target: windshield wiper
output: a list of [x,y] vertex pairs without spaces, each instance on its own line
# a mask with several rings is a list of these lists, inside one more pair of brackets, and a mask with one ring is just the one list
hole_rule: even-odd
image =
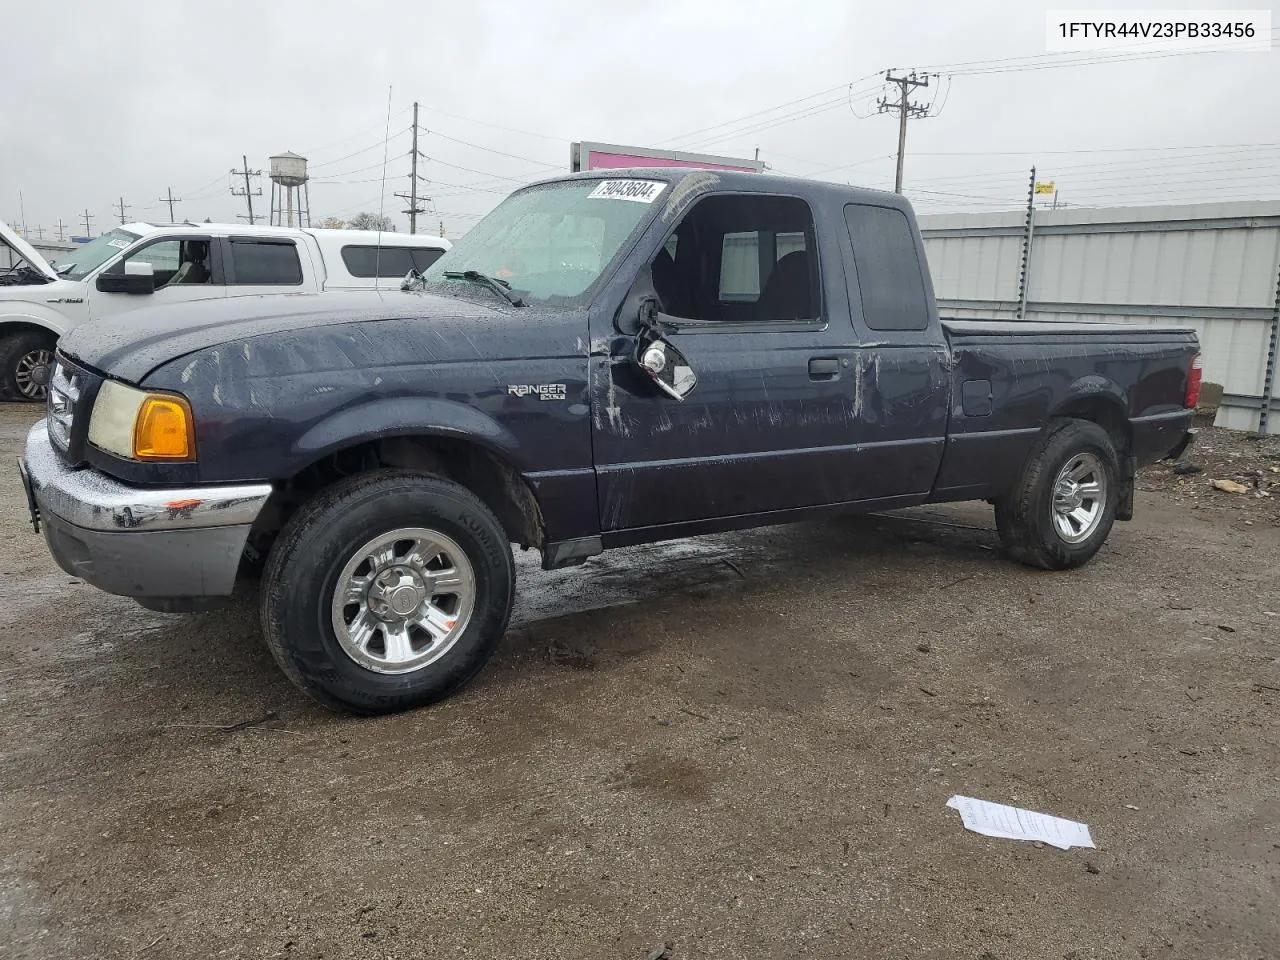
[[494,278],[475,270],[466,270],[464,271],[444,271],[443,276],[449,279],[461,279],[480,284],[486,287],[506,300],[515,307],[521,307],[525,305],[524,300],[510,289],[510,285],[504,281]]

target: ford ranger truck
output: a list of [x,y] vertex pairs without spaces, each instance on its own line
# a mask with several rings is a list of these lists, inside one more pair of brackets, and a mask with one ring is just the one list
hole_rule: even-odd
[[1061,571],[1086,563],[1103,545],[1115,521],[1132,517],[1136,468],[1184,450],[1199,387],[1198,341],[1191,330],[1057,322],[940,321],[912,207],[894,194],[773,176],[719,171],[649,169],[583,173],[520,188],[403,289],[303,301],[231,299],[141,311],[75,329],[63,339],[49,378],[48,416],[29,432],[22,469],[34,519],[63,570],[157,610],[198,610],[259,575],[262,632],[279,666],[305,692],[329,707],[372,713],[421,706],[455,691],[478,672],[505,633],[515,588],[512,544],[539,550],[546,569],[578,564],[609,548],[778,523],[952,501],[988,500],[1007,553],[1022,563]]

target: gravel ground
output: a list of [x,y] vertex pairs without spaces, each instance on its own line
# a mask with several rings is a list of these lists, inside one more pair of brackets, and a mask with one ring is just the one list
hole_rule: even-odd
[[[1259,437],[1239,432],[1201,428],[1201,432],[1193,446],[1177,464],[1156,464],[1144,471],[1137,486],[1140,490],[1165,493],[1175,504],[1193,509],[1209,508],[1212,512],[1224,507],[1236,519],[1249,525],[1256,523],[1280,527],[1280,436]],[[1245,489],[1236,493],[1214,488],[1214,480],[1237,483]]]
[[[16,478],[0,484],[0,818],[0,956],[19,958],[581,958],[710,957],[953,958],[1266,958],[1280,956],[1280,737],[1280,532],[1266,498],[1187,490],[1163,466],[1145,473],[1135,522],[1118,525],[1109,545],[1085,570],[1050,575],[1009,564],[998,553],[989,509],[969,505],[763,530],[610,553],[575,571],[544,573],[524,559],[517,621],[487,671],[464,693],[434,708],[377,720],[337,717],[309,704],[283,680],[261,643],[251,602],[216,615],[162,616],[100,593],[58,572],[29,528]],[[1087,821],[1099,848],[1066,852],[966,833],[944,802],[958,792]],[[0,406],[0,461],[17,455],[33,410]],[[1212,434],[1200,448],[1240,442]]]

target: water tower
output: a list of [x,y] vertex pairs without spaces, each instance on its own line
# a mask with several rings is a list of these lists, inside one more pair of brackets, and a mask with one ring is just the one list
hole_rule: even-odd
[[310,219],[307,159],[287,151],[270,157],[271,203],[271,224],[279,226],[310,226]]

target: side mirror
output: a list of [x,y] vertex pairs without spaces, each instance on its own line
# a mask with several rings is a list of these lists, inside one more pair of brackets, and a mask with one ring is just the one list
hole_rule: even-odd
[[683,354],[669,342],[650,328],[637,336],[634,361],[641,371],[663,392],[678,401],[682,401],[697,385],[696,375]]
[[123,271],[119,273],[113,271],[100,274],[97,279],[96,286],[99,291],[133,294],[151,294],[156,290],[155,283],[154,266],[148,262],[141,262],[126,261],[123,265]]

